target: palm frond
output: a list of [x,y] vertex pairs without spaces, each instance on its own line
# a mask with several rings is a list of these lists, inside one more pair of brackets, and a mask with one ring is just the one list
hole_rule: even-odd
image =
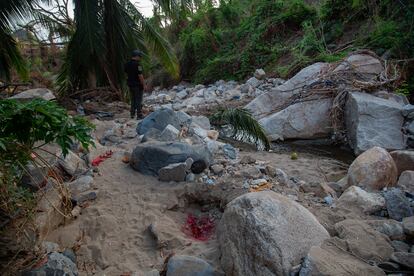
[[160,62],[173,77],[178,78],[179,74],[179,63],[177,58],[173,51],[172,47],[166,39],[158,32],[157,28],[146,19],[131,2],[127,0],[128,1],[122,1],[128,13],[131,14],[136,24],[135,34],[146,47],[150,51],[157,57],[158,57]]
[[28,78],[28,70],[27,65],[20,53],[20,51],[16,42],[9,32],[5,29],[0,29],[0,42],[1,40],[0,49],[0,79],[10,80],[11,68],[14,68],[21,78],[25,80]]
[[266,150],[270,150],[270,142],[265,133],[262,127],[258,121],[254,119],[250,112],[244,109],[236,108],[225,109],[221,108],[215,113],[210,118],[213,124],[219,125],[223,125],[227,124],[232,126],[234,130],[233,134],[233,138],[242,141],[247,142],[251,142],[255,143],[258,148],[262,147]]

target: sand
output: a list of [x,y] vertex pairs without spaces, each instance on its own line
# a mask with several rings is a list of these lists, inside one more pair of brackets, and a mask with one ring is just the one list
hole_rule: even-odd
[[[215,234],[207,241],[197,241],[182,231],[184,224],[189,213],[203,214],[202,210],[210,214],[219,210],[226,201],[208,206],[208,198],[197,200],[197,188],[202,197],[208,197],[209,193],[201,192],[205,189],[228,201],[240,194],[247,192],[241,188],[241,181],[229,177],[217,182],[216,187],[200,187],[201,183],[167,183],[158,181],[155,177],[143,175],[133,170],[129,165],[122,162],[123,151],[131,151],[138,142],[135,138],[120,147],[107,147],[99,146],[91,152],[93,157],[110,149],[114,151],[114,155],[99,166],[99,173],[95,175],[94,184],[98,197],[82,210],[82,214],[76,219],[50,233],[45,239],[56,243],[65,248],[75,248],[80,275],[141,275],[154,269],[161,270],[166,257],[171,253],[198,256],[212,264],[220,272],[220,253]],[[244,151],[240,155],[251,155],[257,159],[259,163],[267,163],[284,170],[291,176],[307,181],[324,181],[337,179],[344,175],[345,169],[333,159],[309,154],[299,154],[299,160],[291,160],[289,154],[284,154]],[[113,122],[100,122],[95,132],[98,138]],[[156,231],[160,242],[156,242],[153,235],[148,229],[151,224],[155,225]]]

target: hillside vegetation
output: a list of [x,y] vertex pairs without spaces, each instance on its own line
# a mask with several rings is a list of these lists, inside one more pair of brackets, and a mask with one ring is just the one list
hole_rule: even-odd
[[[401,86],[404,93],[414,88],[413,64],[414,50],[414,2],[405,0],[398,1],[388,0],[326,0],[322,1],[286,0],[276,0],[234,1],[229,0],[215,6],[209,1],[205,1],[194,10],[170,19],[172,23],[162,30],[173,45],[180,61],[182,78],[189,81],[206,83],[221,79],[243,79],[250,75],[257,68],[263,68],[272,75],[285,78],[290,76],[308,64],[318,61],[326,61],[330,62],[338,60],[352,50],[363,48],[372,50],[383,58],[396,60],[404,73]],[[154,66],[154,84],[169,84],[171,80],[167,74],[163,73],[160,66]],[[156,14],[152,20],[156,23],[162,22],[162,15]]]

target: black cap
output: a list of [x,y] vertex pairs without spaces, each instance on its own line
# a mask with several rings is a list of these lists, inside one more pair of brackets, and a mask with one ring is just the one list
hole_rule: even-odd
[[133,51],[132,52],[132,57],[142,57],[143,55],[143,53],[139,50],[135,50]]

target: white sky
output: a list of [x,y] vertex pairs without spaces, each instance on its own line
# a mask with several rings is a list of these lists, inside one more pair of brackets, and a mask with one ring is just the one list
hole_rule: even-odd
[[[131,2],[142,12],[144,16],[149,17],[151,17],[153,13],[153,2],[152,4],[151,0],[132,0]],[[73,4],[71,0],[69,3],[70,8],[73,10]]]

